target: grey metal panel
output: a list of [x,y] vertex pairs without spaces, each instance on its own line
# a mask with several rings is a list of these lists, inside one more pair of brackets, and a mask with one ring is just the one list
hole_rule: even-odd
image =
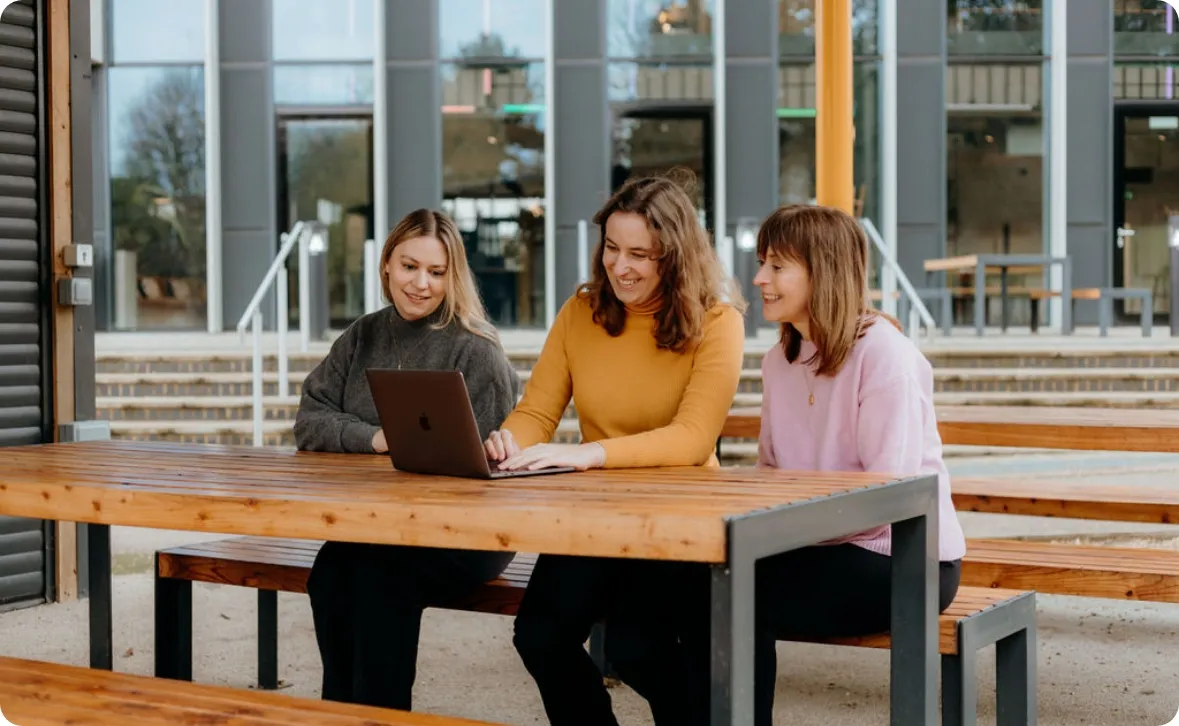
[[[93,242],[87,237],[93,226],[93,197],[86,185],[93,177],[91,162],[93,136],[90,128],[92,87],[90,54],[90,4],[88,0],[70,0],[70,20],[71,146],[70,159],[74,188],[72,203],[72,229],[75,242]],[[74,354],[73,358],[74,414],[75,420],[86,420],[96,418],[95,382],[96,356],[94,337],[96,312],[93,304],[74,308]],[[94,269],[78,268],[71,273],[76,278],[94,277]]]
[[[602,59],[606,53],[606,45],[607,3],[601,0],[578,0],[574,2],[562,2],[558,0],[553,3],[555,14],[555,52],[557,60],[576,59]],[[731,19],[731,14],[725,17]]]
[[[1111,234],[1101,225],[1077,224],[1069,223],[1068,228],[1068,251],[1073,261],[1073,288],[1107,286],[1112,278],[1112,245]],[[1097,321],[1097,307],[1093,304],[1078,303],[1073,324],[1095,325]]]
[[[26,0],[5,10],[0,23],[0,446],[36,444],[45,440],[49,410],[45,388],[50,379],[43,341],[51,339],[43,278],[48,272],[50,242],[46,220],[46,154],[40,143],[44,121],[41,64],[37,54],[40,29],[34,6]],[[40,601],[46,596],[46,525],[42,521],[0,517],[0,605],[29,600]]]
[[[388,196],[389,224],[394,224],[410,211],[422,207],[438,208],[442,199],[441,124],[440,103],[441,93],[439,72],[436,62],[424,65],[402,66],[392,64],[387,73],[390,104],[387,115],[389,172]],[[397,99],[415,98],[414,103],[399,103]]]
[[1071,0],[1068,4],[1068,52],[1070,56],[1083,55],[1107,55],[1112,48],[1114,15],[1107,0]]
[[[944,234],[933,224],[909,224],[898,222],[898,242],[897,259],[902,268],[916,287],[925,287],[926,274],[923,269],[924,259],[941,256],[944,249]],[[932,254],[930,250],[940,250]]]
[[[272,261],[276,245],[275,237],[267,230],[246,230],[225,228],[222,237],[225,263],[223,267],[224,315],[227,330],[233,330]],[[273,290],[265,297],[262,307],[265,323],[272,326],[276,315],[275,298]]]
[[[439,16],[439,6],[437,0],[387,0],[386,11],[387,59],[391,61],[413,61],[428,60],[438,56]],[[396,104],[396,97],[389,96],[391,105]]]
[[219,42],[222,64],[245,63],[267,63],[271,60],[272,32],[271,22],[272,12],[272,0],[251,0],[245,3],[238,0],[220,0],[219,13]]
[[601,233],[589,220],[610,195],[611,122],[606,69],[606,0],[579,0],[575,2],[553,2],[556,53],[553,88],[546,89],[553,111],[555,142],[553,209],[546,211],[554,216],[556,225],[555,254],[555,304],[558,309],[574,291],[578,280],[577,223],[584,218],[589,226],[589,248],[593,249]]
[[898,56],[935,58],[944,63],[946,43],[946,0],[905,0],[898,3],[897,34]]
[[[219,9],[220,45],[222,224],[222,258],[223,324],[226,329],[233,329],[263,277],[277,250],[277,181],[272,63],[272,4],[270,0],[260,0],[244,3],[233,0],[221,0]],[[273,329],[277,316],[272,293],[262,308],[264,325]]]

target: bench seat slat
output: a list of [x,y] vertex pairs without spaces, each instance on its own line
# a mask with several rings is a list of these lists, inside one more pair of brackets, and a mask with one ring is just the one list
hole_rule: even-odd
[[22,726],[60,726],[65,723],[82,725],[169,724],[176,726],[238,722],[259,726],[478,726],[483,722],[292,697],[285,695],[212,686],[48,663],[0,657],[0,707],[7,719]]
[[1179,551],[1136,548],[1121,548],[1011,540],[970,540],[963,564],[962,583],[971,586],[1034,589],[1042,593],[1159,602],[1179,603]]
[[[237,537],[162,550],[158,554],[160,576],[181,579],[301,593],[306,593],[306,580],[315,557],[316,549],[285,548],[278,544],[281,540],[258,537]],[[501,576],[456,602],[444,604],[448,608],[514,615],[536,561],[536,554],[522,553],[516,556]],[[962,587],[954,601],[940,619],[940,653],[950,655],[957,653],[956,622],[1020,595],[1016,590]],[[862,637],[811,641],[879,648],[889,648],[890,640],[887,633]],[[225,559],[219,559],[220,552],[227,554]]]

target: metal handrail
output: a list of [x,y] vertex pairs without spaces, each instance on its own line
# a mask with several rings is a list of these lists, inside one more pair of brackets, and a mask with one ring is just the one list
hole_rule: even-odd
[[861,223],[885,264],[892,273],[911,303],[908,327],[910,337],[915,338],[922,322],[931,333],[936,329],[935,321],[901,267],[887,249],[882,237],[870,219],[865,217],[861,219]]
[[263,425],[264,412],[263,355],[262,331],[263,327],[262,302],[272,286],[275,286],[278,318],[276,329],[278,353],[278,397],[289,397],[289,364],[286,340],[289,324],[288,306],[289,302],[288,279],[286,273],[286,264],[293,247],[299,245],[299,291],[301,352],[308,352],[310,344],[310,292],[309,279],[310,257],[309,244],[312,228],[309,223],[298,220],[289,232],[282,234],[280,249],[237,324],[237,331],[243,338],[247,325],[252,331],[253,446],[262,446],[264,442]]

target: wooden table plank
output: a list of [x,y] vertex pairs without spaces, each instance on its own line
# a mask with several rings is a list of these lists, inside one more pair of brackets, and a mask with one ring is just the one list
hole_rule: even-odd
[[338,540],[407,545],[714,562],[726,561],[726,519],[760,510],[888,483],[889,478],[874,474],[806,473],[759,469],[686,468],[609,470],[488,481],[415,475],[393,470],[386,456],[316,454],[264,448],[165,444],[107,441],[6,448],[0,479],[0,514],[91,523],[318,540]]
[[[1138,452],[1179,453],[1179,410],[1104,409],[1063,407],[975,406],[936,406],[936,414],[943,444]],[[760,409],[747,407],[732,410],[721,433],[723,437],[756,439],[760,432]]]

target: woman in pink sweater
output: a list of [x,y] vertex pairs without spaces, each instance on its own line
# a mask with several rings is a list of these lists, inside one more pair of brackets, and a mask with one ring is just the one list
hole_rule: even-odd
[[[754,280],[762,292],[764,318],[781,324],[781,340],[763,359],[763,400],[758,465],[792,470],[877,472],[900,476],[935,473],[939,480],[940,611],[948,607],[957,592],[965,540],[950,497],[950,486],[935,418],[932,367],[913,343],[865,302],[868,240],[856,220],[838,209],[814,206],[791,206],[779,209],[762,224],[756,246],[761,266]],[[755,725],[771,726],[776,674],[775,640],[796,637],[856,636],[887,631],[890,621],[891,562],[890,528],[886,526],[764,559],[757,564],[755,652]],[[647,615],[611,630],[611,656],[620,675],[650,701],[657,723],[707,723],[709,628],[707,607],[709,579],[705,568],[686,567],[679,588],[653,583]],[[667,638],[667,617],[678,613],[678,638]],[[675,689],[654,687],[678,678],[698,681]],[[652,679],[653,669],[680,670],[677,676]],[[667,594],[680,597],[678,608]]]

